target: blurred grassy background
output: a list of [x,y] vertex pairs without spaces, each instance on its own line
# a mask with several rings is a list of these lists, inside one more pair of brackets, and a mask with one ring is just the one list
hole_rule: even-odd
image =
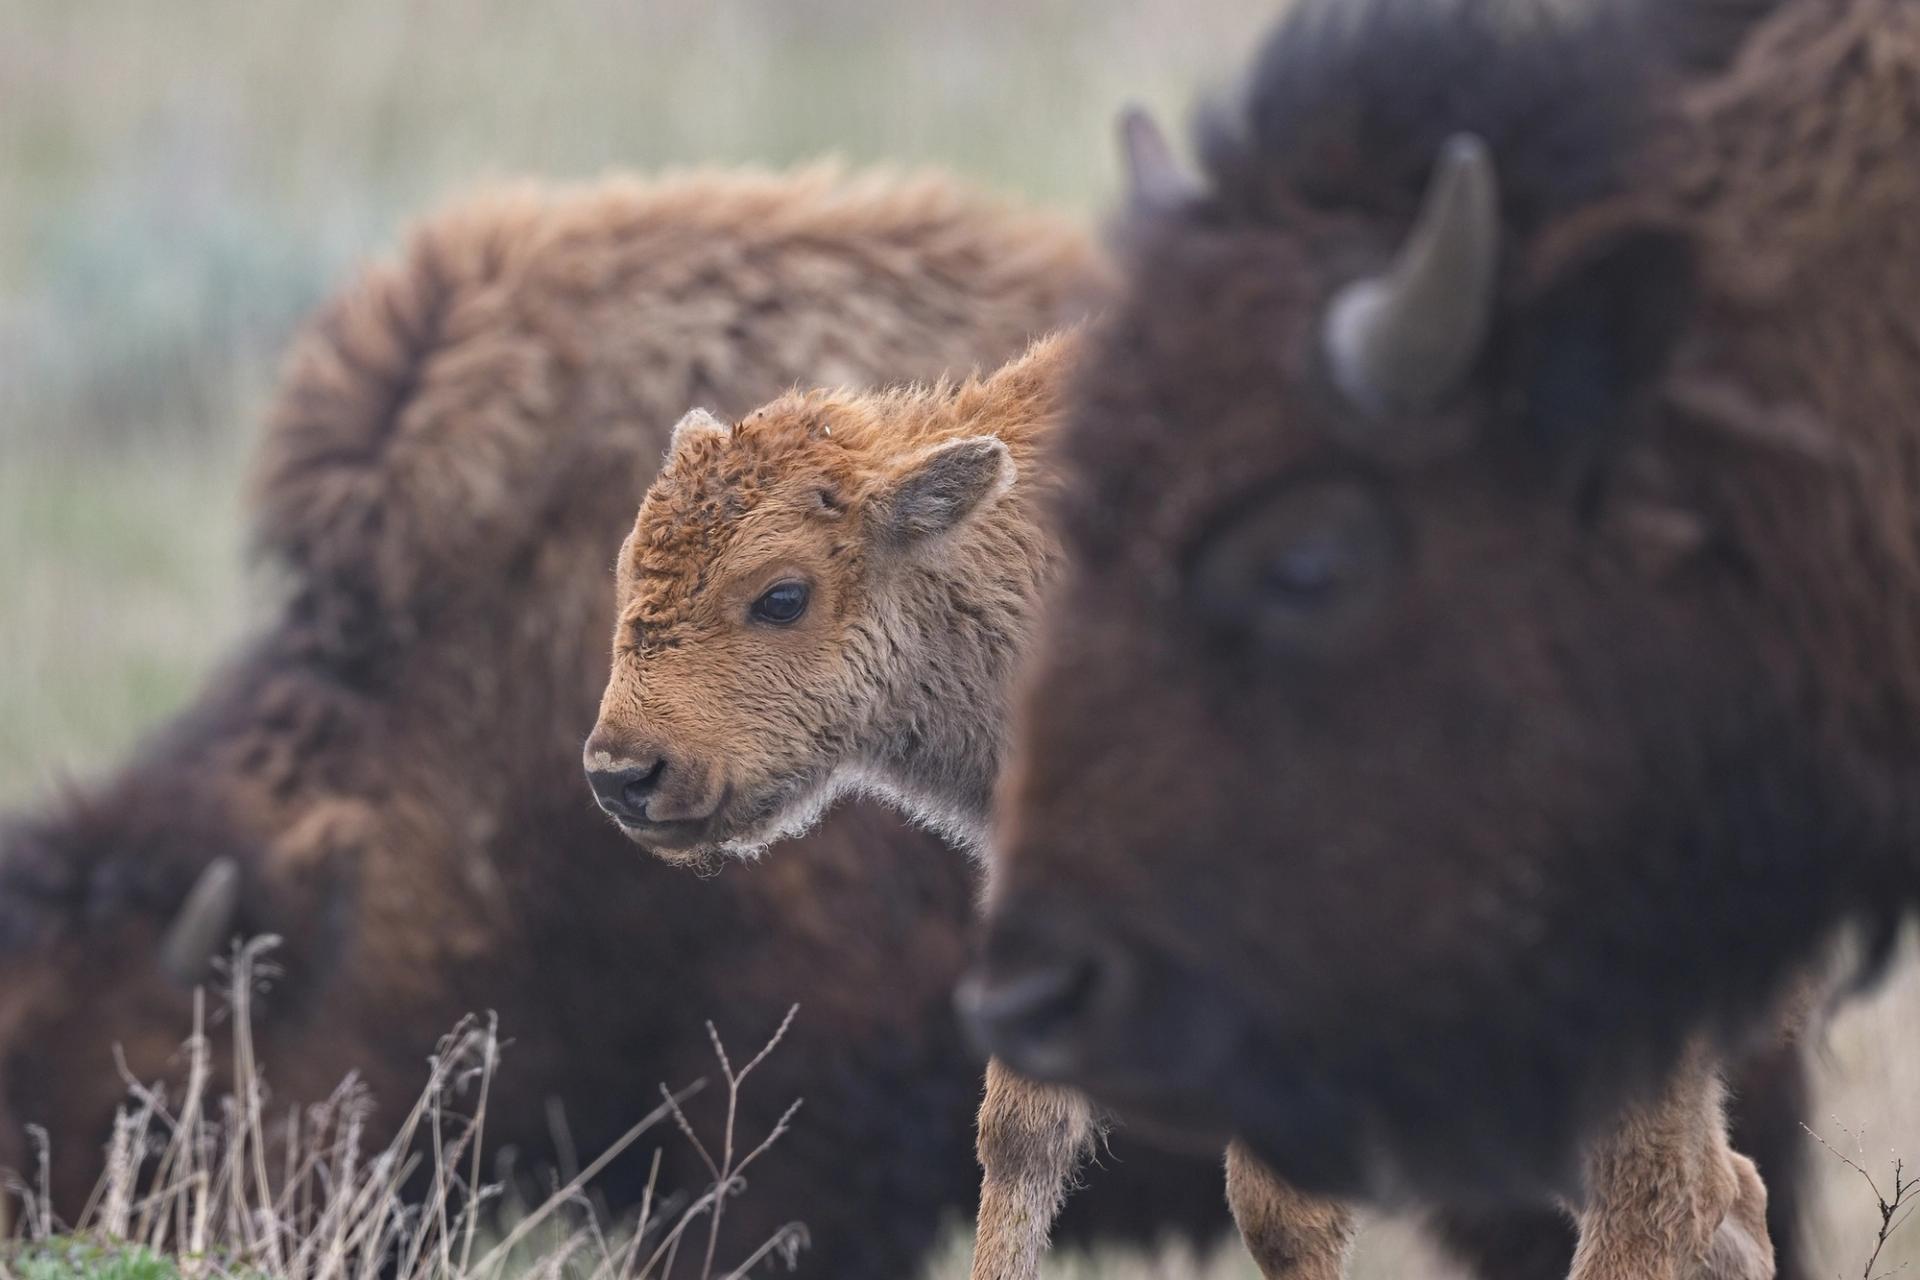
[[[611,169],[715,163],[783,163],[827,153],[900,165],[938,164],[1037,199],[1095,213],[1116,185],[1110,120],[1123,99],[1141,99],[1176,123],[1196,93],[1242,62],[1275,0],[542,0],[6,0],[0,7],[0,669],[0,803],[14,803],[116,756],[139,730],[182,701],[211,657],[243,626],[237,482],[260,402],[291,329],[346,267],[392,243],[406,219],[491,176],[589,177]],[[1920,1079],[1909,1016],[1920,991],[1910,966],[1878,1000],[1849,1014],[1831,1036],[1823,1098],[1808,1121],[1839,1142],[1839,1126],[1866,1131],[1863,1155],[1877,1174],[1890,1147],[1920,1157]],[[1877,1219],[1870,1194],[1822,1152],[1820,1275],[1857,1272]],[[1360,1276],[1434,1272],[1403,1223],[1368,1232],[1354,1268]],[[1178,1256],[1129,1263],[1134,1276],[1252,1275],[1231,1252],[1209,1265]],[[1062,1261],[1058,1275],[1115,1274],[1110,1264]],[[1900,1240],[1881,1271],[1920,1253]]]
[[1114,183],[1111,114],[1126,96],[1142,97],[1176,120],[1206,70],[1237,65],[1271,5],[1265,0],[1164,0],[1094,5],[1048,0],[878,4],[839,0],[335,0],[299,4],[282,0],[7,0],[0,12],[0,537],[8,551],[0,571],[0,801],[32,793],[57,774],[113,757],[132,732],[174,704],[238,623],[235,468],[289,331],[347,266],[390,245],[407,219],[490,177],[531,174],[570,180],[618,169],[713,163],[780,164],[832,152],[859,161],[942,165],[1039,199],[1093,211]]

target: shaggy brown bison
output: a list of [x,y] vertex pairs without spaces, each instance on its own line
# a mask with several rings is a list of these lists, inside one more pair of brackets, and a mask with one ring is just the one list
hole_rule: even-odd
[[1884,928],[1913,898],[1920,749],[1915,404],[1920,402],[1920,74],[1920,7],[1872,0],[1609,5],[1303,0],[1281,21],[1238,104],[1202,129],[1206,182],[1130,219],[1126,297],[1097,338],[1059,446],[1067,481],[1055,506],[1068,559],[1024,702],[974,1010],[980,1033],[1009,1063],[1187,1129],[1239,1133],[1281,1172],[1312,1187],[1370,1195],[1508,1196],[1542,1178],[1577,1184],[1577,1144],[1700,1040],[1740,1043],[1848,920]]
[[[796,1095],[807,1102],[791,1134],[757,1165],[750,1192],[729,1210],[723,1264],[790,1219],[812,1227],[808,1274],[894,1278],[914,1272],[944,1213],[968,1211],[976,1190],[969,1140],[980,1088],[949,1011],[971,900],[966,872],[884,813],[847,812],[763,872],[704,883],[643,860],[581,799],[577,754],[602,682],[615,583],[606,559],[664,452],[667,426],[692,398],[743,410],[799,382],[921,375],[1003,359],[1080,310],[1100,271],[1081,234],[1057,221],[984,201],[941,181],[846,181],[815,173],[510,193],[469,202],[426,223],[398,263],[373,269],[336,299],[296,351],[271,416],[252,519],[283,603],[188,707],[121,768],[11,824],[0,840],[0,1162],[21,1167],[27,1123],[52,1130],[56,1207],[73,1215],[92,1185],[121,1085],[113,1045],[142,1080],[168,1075],[208,950],[235,935],[280,933],[284,973],[258,1019],[259,1051],[280,1103],[324,1098],[349,1070],[364,1074],[381,1104],[372,1136],[383,1138],[418,1088],[433,1041],[463,1012],[494,1009],[509,1041],[487,1135],[531,1159],[553,1154],[547,1102],[558,1102],[578,1150],[595,1153],[655,1102],[655,1081],[685,1082],[712,1069],[701,1023],[710,1016],[733,1046],[759,1043],[798,1000],[796,1026],[747,1091],[744,1132],[761,1132]],[[1225,1226],[1212,1162],[1123,1160],[1096,1177],[1085,1220],[1115,1239]],[[175,929],[182,902],[209,866],[237,867],[237,892],[200,895],[208,917]],[[695,1189],[705,1176],[685,1144],[667,1142],[663,1186]],[[645,1160],[610,1171],[609,1198],[626,1202],[645,1180]]]
[[[704,412],[689,413],[621,551],[612,672],[585,756],[601,804],[628,834],[683,861],[711,850],[759,850],[772,836],[808,826],[840,791],[867,790],[979,847],[1007,733],[1005,705],[1058,553],[1037,512],[1051,485],[1044,457],[1078,339],[1051,338],[988,378],[873,393],[818,391],[790,393],[729,428]],[[1660,1104],[1630,1116],[1588,1151],[1576,1276],[1771,1276],[1764,1191],[1749,1161],[1727,1149],[1719,1078],[1707,1056],[1689,1060]],[[1028,1276],[1095,1123],[1086,1104],[991,1067],[979,1134],[985,1176],[976,1276]],[[1280,1185],[1241,1150],[1229,1150],[1229,1196],[1250,1248],[1267,1276],[1334,1277],[1341,1269],[1352,1224],[1343,1210]]]

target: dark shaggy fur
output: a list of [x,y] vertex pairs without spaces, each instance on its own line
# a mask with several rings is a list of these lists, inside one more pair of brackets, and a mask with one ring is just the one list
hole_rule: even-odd
[[[971,883],[959,861],[882,813],[842,813],[772,866],[702,881],[641,857],[593,810],[577,761],[605,677],[615,546],[690,399],[739,413],[798,382],[927,377],[1002,361],[1099,292],[1099,266],[1076,229],[930,181],[847,180],[821,175],[710,178],[478,199],[426,223],[406,255],[351,284],[297,350],[270,420],[253,520],[286,604],[132,760],[0,835],[0,1165],[24,1164],[23,1125],[51,1129],[57,1208],[75,1214],[94,1180],[121,1086],[112,1047],[147,1081],[173,1073],[191,1002],[153,972],[157,940],[202,866],[225,855],[243,868],[237,932],[282,934],[284,977],[265,1001],[257,1038],[277,1104],[323,1099],[350,1070],[365,1076],[380,1103],[371,1136],[381,1141],[418,1090],[434,1040],[466,1012],[497,1010],[508,1045],[487,1136],[533,1165],[552,1157],[547,1101],[559,1103],[581,1154],[595,1154],[657,1100],[653,1087],[711,1074],[705,1018],[739,1051],[763,1042],[792,1001],[802,1006],[791,1036],[749,1085],[744,1132],[761,1133],[795,1096],[806,1106],[729,1214],[722,1264],[791,1219],[812,1228],[806,1275],[890,1278],[917,1270],[943,1215],[969,1212],[978,1178],[971,1148],[981,1069],[959,1043],[948,1000],[970,914]],[[1215,1166],[1129,1153],[1124,1140],[1075,1205],[1081,1229],[1119,1240],[1225,1227]],[[664,1187],[696,1189],[704,1178],[684,1142],[665,1140]],[[630,1204],[645,1177],[644,1155],[610,1171],[609,1199]],[[717,1099],[709,1092],[694,1113],[711,1137]]]
[[[1022,767],[1007,793],[985,983],[1091,954],[1113,983],[1048,1050],[1058,1075],[1181,1125],[1242,1132],[1285,1174],[1330,1190],[1505,1197],[1560,1177],[1580,1136],[1648,1085],[1697,1032],[1740,1046],[1771,1020],[1786,986],[1849,921],[1883,929],[1914,897],[1920,752],[1913,500],[1920,474],[1912,405],[1920,401],[1920,170],[1920,10],[1883,0],[1603,5],[1303,3],[1281,24],[1238,107],[1207,127],[1208,191],[1131,226],[1128,298],[1101,333],[1061,449],[1071,483],[1058,507],[1071,564],[1025,704]],[[1379,271],[1405,236],[1443,138],[1465,129],[1487,138],[1501,174],[1503,255],[1495,329],[1476,370],[1433,411],[1368,425],[1324,376],[1320,331],[1328,297],[1358,275]],[[1289,597],[1272,567],[1331,551],[1334,580],[1322,598]]]

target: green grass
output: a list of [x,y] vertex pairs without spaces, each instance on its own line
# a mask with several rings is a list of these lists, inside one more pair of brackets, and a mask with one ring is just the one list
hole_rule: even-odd
[[23,1247],[0,1262],[19,1280],[180,1280],[182,1265],[174,1258],[138,1246],[118,1246],[68,1239]]
[[0,475],[0,699],[0,801],[18,801],[109,759],[139,732],[185,700],[211,658],[239,630],[241,611],[235,464],[229,454],[191,449],[165,455],[142,449],[110,454],[15,453]]

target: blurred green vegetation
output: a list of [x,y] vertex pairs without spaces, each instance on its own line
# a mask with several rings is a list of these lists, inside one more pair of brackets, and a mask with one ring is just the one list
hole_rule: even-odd
[[5,1260],[9,1271],[20,1280],[179,1280],[182,1270],[176,1260],[139,1247],[114,1248],[76,1240],[62,1240],[22,1247]]
[[1116,181],[1110,120],[1121,101],[1144,100],[1173,124],[1209,78],[1237,65],[1277,5],[1271,0],[971,0],[946,4],[841,0],[544,0],[9,0],[0,10],[0,609],[0,802],[16,802],[112,759],[136,733],[178,703],[242,623],[238,476],[278,356],[299,320],[352,265],[390,246],[408,219],[488,179],[532,175],[560,180],[704,164],[783,164],[827,154],[903,167],[939,165],[1038,200],[1096,214]]

